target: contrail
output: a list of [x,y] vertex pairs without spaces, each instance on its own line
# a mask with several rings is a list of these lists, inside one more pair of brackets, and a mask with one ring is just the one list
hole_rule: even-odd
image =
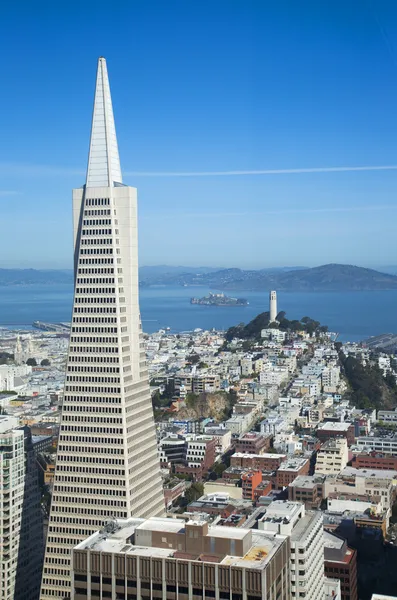
[[382,171],[397,170],[397,165],[384,165],[382,166],[363,166],[341,167],[297,168],[299,169],[274,169],[252,170],[213,171],[183,172],[126,172],[125,175],[129,177],[200,177],[223,176],[239,176],[262,175],[298,174],[313,173],[353,172],[370,171]]

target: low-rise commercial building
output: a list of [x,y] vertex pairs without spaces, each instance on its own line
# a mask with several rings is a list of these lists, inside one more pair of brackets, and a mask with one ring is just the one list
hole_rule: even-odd
[[78,545],[73,551],[72,566],[73,583],[71,600],[81,600],[94,597],[127,597],[189,600],[193,597],[205,599],[230,597],[255,598],[266,600],[290,600],[290,542],[288,537],[270,535],[263,531],[223,526],[212,526],[204,521],[186,521],[182,519],[132,519],[110,521],[103,531],[97,532]]
[[263,471],[272,471],[276,469],[287,459],[287,455],[274,453],[252,454],[237,452],[232,455],[230,465],[234,467],[239,467]]
[[310,467],[310,463],[309,459],[303,458],[293,457],[289,457],[286,461],[281,464],[277,471],[276,481],[278,489],[286,487],[296,479],[300,475],[308,475]]
[[270,448],[272,437],[270,434],[262,434],[253,432],[249,432],[241,436],[235,443],[235,450],[237,453],[252,454],[259,454],[264,453]]
[[354,444],[355,439],[355,435],[354,424],[345,422],[324,422],[318,427],[317,432],[317,436],[322,443],[332,438],[345,437],[349,446]]
[[319,507],[324,496],[324,486],[325,476],[321,475],[300,475],[288,485],[288,500],[304,503],[307,509],[319,508]]

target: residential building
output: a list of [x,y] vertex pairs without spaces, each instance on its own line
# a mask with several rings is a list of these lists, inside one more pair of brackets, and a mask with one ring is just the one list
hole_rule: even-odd
[[345,468],[348,462],[348,447],[346,438],[332,438],[323,444],[317,454],[317,459],[315,469],[316,474],[322,474],[326,475],[331,474],[338,474]]
[[263,531],[234,527],[209,525],[208,522],[197,520],[187,522],[182,519],[131,519],[110,521],[103,530],[94,534],[77,546],[73,553],[73,576],[74,580],[72,600],[81,600],[98,596],[103,598],[130,595],[138,598],[171,599],[187,600],[193,597],[205,599],[220,598],[253,598],[265,600],[290,600],[291,594],[289,566],[290,554],[289,537],[270,535]]
[[346,540],[331,532],[324,530],[324,558],[325,576],[340,580],[341,584],[341,600],[357,600],[358,596],[357,587],[357,552],[348,546]]
[[71,331],[55,476],[40,599],[69,598],[71,591],[70,569],[72,548],[90,533],[97,531],[104,519],[111,517],[127,518],[135,514],[145,517],[164,514],[164,500],[139,309],[138,287],[137,200],[136,189],[123,184],[122,179],[106,63],[105,58],[99,58],[86,184],[73,191],[74,256],[75,284]]

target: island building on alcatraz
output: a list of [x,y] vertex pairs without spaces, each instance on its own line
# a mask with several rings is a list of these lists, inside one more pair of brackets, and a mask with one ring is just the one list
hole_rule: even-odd
[[123,185],[106,63],[105,58],[99,58],[98,65],[86,185],[73,191],[74,256],[75,284],[72,322],[56,468],[40,598],[69,598],[71,591],[71,549],[103,525],[105,519],[161,516],[165,510],[151,399],[141,329],[138,294],[137,189]]
[[270,323],[272,323],[276,321],[277,315],[277,292],[275,291],[270,291],[269,296],[269,301]]

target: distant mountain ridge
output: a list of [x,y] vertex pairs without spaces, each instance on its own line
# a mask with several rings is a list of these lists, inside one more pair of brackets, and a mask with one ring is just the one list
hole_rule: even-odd
[[[245,270],[237,268],[218,269],[211,267],[171,267],[163,265],[150,267],[141,267],[139,271],[140,285],[146,287],[161,285],[203,286],[219,290],[254,291],[268,291],[272,289],[279,291],[303,292],[320,291],[355,291],[390,290],[397,289],[397,276],[391,274],[352,265],[334,264],[329,264],[312,268],[300,267],[267,268],[259,270]],[[73,270],[0,269],[0,285],[37,284],[73,284]]]
[[253,291],[268,291],[272,289],[280,291],[339,291],[388,290],[397,289],[397,276],[352,265],[329,264],[311,268],[298,267],[286,269],[243,270],[236,268],[223,269],[214,272],[198,274],[194,273],[183,273],[172,275],[163,275],[149,281],[141,280],[141,285],[173,285],[204,286],[220,290]]

